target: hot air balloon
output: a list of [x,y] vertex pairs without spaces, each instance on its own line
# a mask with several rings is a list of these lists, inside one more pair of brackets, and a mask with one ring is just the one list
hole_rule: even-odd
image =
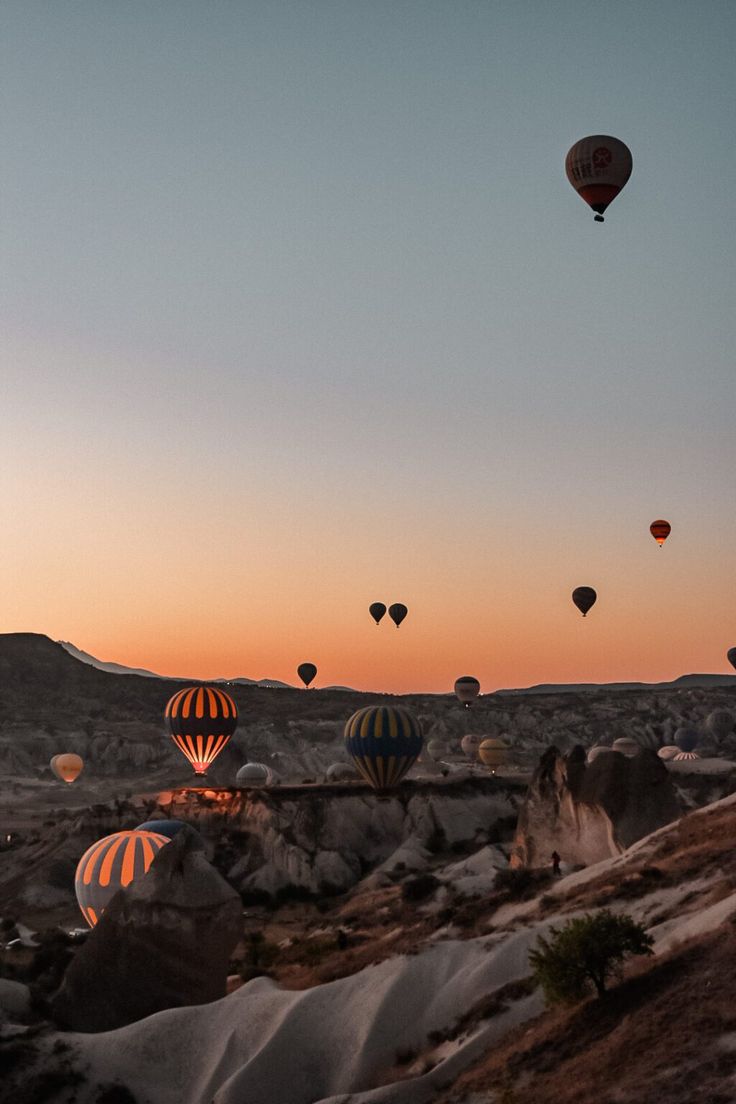
[[107,905],[118,890],[144,875],[149,868],[155,856],[170,840],[166,835],[140,830],[119,831],[98,841],[87,850],[78,863],[75,876],[75,891],[80,908],[89,926],[94,927]]
[[635,740],[628,737],[622,737],[613,741],[611,746],[613,751],[622,754],[628,758],[632,758],[639,754],[642,746]]
[[494,737],[490,737],[483,740],[479,746],[478,755],[481,762],[490,768],[493,773],[496,768],[504,765],[508,760],[508,746],[503,740]]
[[333,762],[327,769],[325,773],[325,778],[327,782],[335,783],[353,781],[359,777],[354,767],[346,763]]
[[733,647],[728,650],[727,654],[727,658],[730,664],[736,669],[736,647]]
[[49,764],[52,771],[58,779],[67,783],[73,783],[82,771],[83,767],[83,761],[80,756],[74,753],[63,753],[53,756]]
[[174,819],[159,819],[147,821],[137,826],[136,831],[144,831],[168,837],[169,840],[173,839],[185,826],[194,837],[194,849],[203,849],[205,845],[202,837],[192,825],[182,821]]
[[427,755],[435,762],[441,761],[448,753],[448,748],[444,741],[436,739],[432,739],[427,743],[426,748]]
[[617,138],[603,135],[582,138],[570,148],[566,157],[565,168],[568,180],[583,200],[596,212],[595,222],[604,222],[603,213],[627,183],[632,171],[632,155],[627,146]]
[[592,587],[584,586],[575,588],[572,593],[572,601],[585,617],[598,598],[596,592]]
[[650,532],[660,547],[664,544],[671,531],[671,524],[662,518],[651,523],[650,528]]
[[272,773],[269,767],[264,764],[255,762],[248,762],[237,771],[236,778],[236,785],[244,787],[258,787],[268,785],[272,782]]
[[422,749],[423,739],[421,725],[414,715],[402,706],[369,706],[359,710],[350,717],[345,726],[344,736],[346,748],[364,779],[377,790],[384,790],[398,785],[404,775],[414,762]]
[[596,745],[589,750],[587,754],[587,762],[589,765],[602,755],[613,751],[613,748],[605,745]]
[[680,751],[689,753],[694,751],[700,741],[700,736],[697,730],[689,727],[679,727],[675,732],[673,742]]
[[297,674],[304,683],[307,688],[317,674],[317,667],[312,663],[305,662],[299,665],[297,669]]
[[164,716],[168,723],[172,739],[192,765],[195,774],[204,775],[211,764],[228,742],[237,727],[237,710],[233,699],[221,689],[211,686],[194,686],[178,691],[167,703]]
[[462,676],[457,679],[454,686],[455,693],[459,701],[469,708],[475,698],[477,698],[480,692],[480,684],[478,680],[471,676]]
[[369,607],[369,613],[374,620],[377,626],[378,625],[386,612],[386,605],[380,602],[374,602]]
[[730,711],[723,709],[715,709],[708,717],[706,723],[709,730],[717,739],[725,738],[731,731],[734,725],[734,718]]
[[408,611],[407,607],[400,603],[395,603],[389,607],[388,612],[390,617],[398,628],[407,615]]
[[464,753],[471,761],[475,762],[478,757],[478,750],[483,738],[476,734],[465,734],[460,743],[461,748]]
[[663,745],[657,752],[658,756],[665,761],[673,759],[680,753],[679,748],[675,745]]

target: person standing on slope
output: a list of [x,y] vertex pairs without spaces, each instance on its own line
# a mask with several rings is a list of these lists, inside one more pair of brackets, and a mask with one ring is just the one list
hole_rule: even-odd
[[554,850],[551,857],[552,863],[552,871],[554,876],[560,876],[561,872],[560,868],[561,856]]

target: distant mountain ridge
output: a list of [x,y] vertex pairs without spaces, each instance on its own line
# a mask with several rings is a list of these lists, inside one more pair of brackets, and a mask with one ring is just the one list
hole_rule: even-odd
[[[99,670],[118,675],[135,675],[148,678],[154,678],[168,681],[187,682],[197,682],[201,680],[184,676],[167,676],[142,668],[135,668],[108,661],[103,661],[78,648],[69,641],[56,641],[74,658]],[[209,681],[217,683],[223,683],[254,686],[270,688],[282,688],[295,689],[292,685],[278,680],[268,679],[255,680],[245,677],[237,677],[232,679],[218,678]]]
[[[615,691],[687,689],[693,687],[736,686],[736,675],[704,673],[681,675],[672,681],[659,683],[625,682],[567,684],[539,684],[524,688],[505,688],[491,692],[500,695],[523,695],[594,692],[603,690]],[[118,675],[132,675],[178,682],[197,682],[201,679],[161,675],[146,669],[129,667],[113,662],[100,660],[67,641],[57,641],[74,658],[99,670]],[[255,680],[245,677],[237,677],[232,679],[218,678],[209,681],[218,683],[268,688],[295,689],[295,685],[272,679]],[[332,685],[316,689],[357,693],[353,688],[340,685]]]
[[500,695],[529,695],[536,694],[593,692],[602,690],[617,691],[647,690],[651,691],[698,687],[704,688],[718,686],[736,686],[736,675],[703,673],[694,673],[680,676],[672,681],[658,683],[628,682],[566,684],[538,684],[528,688],[508,689],[500,689],[494,692]]

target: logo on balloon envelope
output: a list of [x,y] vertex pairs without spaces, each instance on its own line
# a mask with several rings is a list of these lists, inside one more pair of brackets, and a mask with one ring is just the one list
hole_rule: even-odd
[[613,157],[611,151],[605,147],[599,147],[593,151],[593,163],[596,168],[604,168],[611,164]]

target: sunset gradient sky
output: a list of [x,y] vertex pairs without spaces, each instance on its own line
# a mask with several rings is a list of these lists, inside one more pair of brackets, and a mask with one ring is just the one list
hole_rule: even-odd
[[[0,16],[2,286],[0,631],[40,631],[106,659],[176,675],[294,679],[300,660],[318,664],[317,683],[396,691],[448,691],[459,674],[477,675],[484,690],[549,681],[661,680],[692,671],[728,671],[725,649],[736,644],[736,297],[733,183],[736,178],[736,5],[718,0],[625,3],[464,0],[301,0],[66,3],[7,0]],[[591,133],[614,133],[633,150],[634,175],[600,227],[564,178],[564,156],[572,141]],[[373,626],[366,607],[376,600],[410,606],[404,626]],[[595,586],[599,601],[584,621],[569,600],[575,585]],[[659,516],[672,521],[672,536],[660,551],[647,528]]]

